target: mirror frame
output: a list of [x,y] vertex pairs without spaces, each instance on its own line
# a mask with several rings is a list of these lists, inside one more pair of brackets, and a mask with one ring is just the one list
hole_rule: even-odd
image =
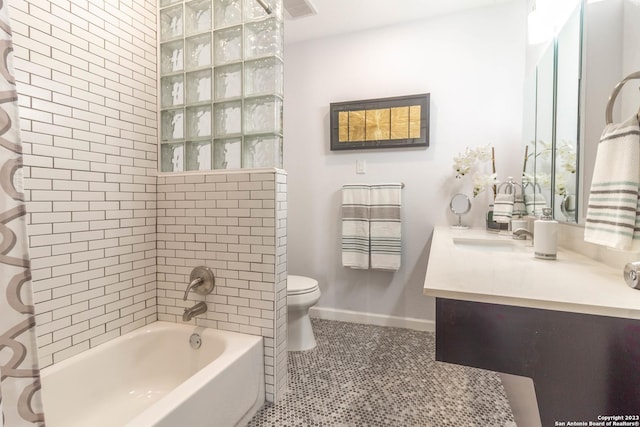
[[[462,193],[457,193],[452,196],[449,204],[449,208],[452,213],[458,217],[458,222],[456,225],[452,225],[451,228],[458,229],[466,229],[469,227],[462,224],[462,216],[466,214],[470,211],[472,206],[471,199],[466,194]],[[458,210],[453,206],[459,202],[466,202],[466,206],[462,210]]]
[[[579,223],[581,200],[581,186],[582,180],[580,175],[581,167],[582,123],[581,117],[583,97],[584,39],[585,35],[584,28],[585,0],[579,0],[561,29],[557,33],[545,48],[535,67],[535,88],[534,109],[535,113],[533,154],[534,158],[533,183],[536,188],[548,188],[544,195],[550,199],[545,201],[546,205],[551,208],[555,219],[564,222],[575,224]],[[578,35],[576,33],[578,50],[575,67],[577,71],[575,101],[571,100],[571,104],[576,106],[575,111],[571,111],[571,120],[575,122],[575,171],[572,175],[574,192],[570,194],[558,194],[557,186],[560,182],[557,178],[559,164],[558,159],[558,128],[563,122],[563,117],[567,117],[566,112],[558,110],[558,83],[559,45],[560,37],[567,24],[574,17],[578,18]],[[549,125],[551,129],[550,141],[545,145],[538,143],[542,135],[539,134],[541,117],[540,104],[541,100],[549,99],[549,92],[541,93],[540,88],[541,65],[545,59],[549,61],[548,54],[553,56],[552,70],[543,70],[547,73],[552,72],[551,97],[551,121]],[[572,196],[576,209],[568,216],[560,209],[562,202],[567,196]],[[543,161],[543,154],[546,150],[550,150],[550,157],[549,162]],[[540,179],[548,173],[549,177],[547,185],[542,185],[546,180]],[[530,143],[524,134],[526,146]],[[547,118],[550,113],[545,111]],[[549,90],[548,86],[545,91]]]
[[[457,193],[451,198],[450,202],[449,207],[452,213],[459,216],[466,214],[470,211],[472,205],[471,202],[470,198],[465,194],[461,193]],[[463,210],[459,211],[454,208],[454,201],[458,201],[456,200],[461,200],[466,202],[466,208]]]
[[[585,0],[580,0],[572,11],[555,38],[555,90],[554,99],[555,113],[553,152],[553,172],[552,189],[553,196],[551,206],[554,218],[560,221],[573,224],[577,224],[579,220],[578,206],[580,189],[580,159],[582,134],[581,123],[581,110],[583,78],[584,16]],[[563,192],[557,194],[557,190],[562,190],[562,182],[558,183],[558,177],[565,165],[558,162],[561,155],[570,155],[573,148],[575,154],[573,164],[573,170],[570,174]],[[564,133],[563,126],[567,121],[569,125],[565,128],[570,130],[571,136],[576,139],[570,142],[572,146],[562,147]],[[573,85],[572,90],[567,99],[561,98],[560,86],[565,82],[569,85]],[[569,51],[571,61],[567,62],[567,56],[563,54],[563,42],[574,45],[578,51]],[[562,114],[561,108],[565,103],[574,108],[571,114]],[[570,24],[575,24],[577,32],[569,33],[570,39],[562,38],[566,31],[571,29]],[[575,209],[565,209],[564,202],[570,200]],[[567,80],[563,79],[564,75],[570,76]],[[567,68],[569,69],[569,73],[562,73]],[[572,23],[571,19],[578,20]]]

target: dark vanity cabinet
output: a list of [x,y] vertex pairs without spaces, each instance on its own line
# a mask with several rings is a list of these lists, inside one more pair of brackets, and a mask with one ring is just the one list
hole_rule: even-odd
[[[436,360],[532,378],[541,419],[543,427],[565,425],[640,425],[640,324],[640,320],[486,303],[440,298],[436,298]],[[619,416],[620,424],[606,423],[606,416]]]

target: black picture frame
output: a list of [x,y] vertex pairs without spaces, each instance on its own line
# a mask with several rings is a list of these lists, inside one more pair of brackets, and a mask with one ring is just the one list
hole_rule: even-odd
[[386,98],[330,103],[330,151],[362,149],[393,148],[412,148],[429,146],[429,133],[430,93]]

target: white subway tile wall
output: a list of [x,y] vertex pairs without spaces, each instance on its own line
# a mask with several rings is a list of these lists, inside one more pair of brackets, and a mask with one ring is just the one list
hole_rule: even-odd
[[127,0],[99,2],[59,0],[51,1],[11,0],[9,5],[13,32],[15,66],[24,152],[24,182],[29,218],[28,230],[36,306],[40,366],[44,367],[156,320],[156,273],[157,77],[156,4],[155,0]]
[[159,319],[180,322],[183,308],[199,298],[193,293],[185,303],[181,300],[192,267],[203,264],[213,268],[217,278],[215,292],[206,297],[210,310],[193,321],[205,326],[264,336],[266,399],[275,402],[284,392],[287,380],[286,319],[286,173],[272,170],[210,172],[206,174],[157,176],[157,77],[156,2],[152,0],[122,0],[114,2],[12,0],[9,5],[14,35],[15,70],[21,118],[21,133],[25,154],[24,180],[29,216],[28,230],[36,308],[40,368],[45,367]]
[[[181,322],[184,308],[193,306],[197,301],[206,301],[209,309],[205,314],[192,319],[191,323],[202,326],[264,336],[266,396],[268,401],[276,401],[285,390],[287,378],[286,323],[287,319],[286,290],[286,174],[280,171],[268,170],[243,170],[232,172],[210,172],[205,174],[165,175],[158,176],[157,211],[158,316],[160,320]],[[216,279],[216,287],[207,297],[191,292],[186,301],[182,301],[192,268],[200,265],[211,267]]]
[[275,368],[274,378],[275,382],[275,402],[284,395],[288,381],[288,369],[287,334],[287,253],[287,176],[283,173],[277,173],[276,178],[275,218],[276,222],[276,279],[275,288],[276,292],[275,313],[275,324],[276,334],[274,346],[275,358],[274,364]]

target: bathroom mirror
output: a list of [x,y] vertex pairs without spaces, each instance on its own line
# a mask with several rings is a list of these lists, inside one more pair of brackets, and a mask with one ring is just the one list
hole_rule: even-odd
[[552,197],[553,175],[553,144],[555,119],[554,114],[555,57],[555,43],[551,42],[545,50],[536,67],[536,107],[535,144],[534,187],[540,189],[533,197],[543,197],[540,201],[536,200],[535,205],[551,207]]
[[[537,73],[534,68],[525,78],[524,87],[523,126],[523,140],[525,144],[524,150],[522,170],[522,181],[523,197],[526,192],[532,192],[535,173],[535,137],[536,133],[535,129],[536,125],[536,85]],[[527,215],[533,214],[533,205],[525,205]]]
[[461,229],[465,229],[469,227],[463,225],[461,221],[462,216],[470,211],[471,207],[471,202],[468,196],[461,193],[456,193],[452,198],[449,205],[451,212],[458,216],[458,221],[457,225],[451,227],[454,228]]
[[[578,177],[577,173],[579,130],[579,111],[581,68],[581,40],[582,2],[577,2],[544,50],[535,67],[534,79],[528,76],[525,82],[523,137],[526,145],[523,184],[527,187],[532,186],[531,191],[536,199],[533,204],[538,207],[545,206],[552,208],[556,219],[569,222],[577,222],[577,209],[563,210],[561,206],[564,199],[570,195],[570,200],[575,203],[578,192]],[[567,216],[568,212],[573,212],[572,216]]]
[[[554,216],[559,221],[583,224],[598,143],[605,125],[605,110],[608,99],[615,85],[627,75],[640,69],[640,28],[637,24],[640,19],[640,0],[580,0],[556,33],[552,49],[544,53],[537,62],[536,72],[543,74],[536,76],[536,86],[541,84],[547,87],[536,87],[534,97],[527,95],[529,89],[525,80],[525,115],[535,105],[534,113],[535,129],[543,133],[535,136],[533,145],[527,122],[532,120],[530,115],[525,117],[523,128],[523,142],[528,146],[529,160],[526,165],[534,168],[533,174],[525,170],[529,177],[533,176],[544,191],[547,205],[553,208]],[[614,108],[614,122],[620,121],[637,111],[640,104],[640,92],[637,85],[630,85],[621,92]],[[551,105],[553,109],[552,146],[548,147],[548,112],[542,103],[548,106],[549,90],[555,91]],[[547,66],[551,50],[555,51],[555,75],[553,89],[549,89]],[[552,150],[553,154],[548,160],[542,159],[545,149]],[[527,52],[535,52],[540,47],[529,45]]]
[[[577,222],[575,203],[577,191],[577,159],[579,135],[579,112],[581,69],[581,4],[577,5],[561,29],[556,39],[556,79],[555,102],[556,113],[555,118],[553,185],[553,197],[552,204],[555,218],[573,223]],[[570,204],[573,208],[567,208]]]

